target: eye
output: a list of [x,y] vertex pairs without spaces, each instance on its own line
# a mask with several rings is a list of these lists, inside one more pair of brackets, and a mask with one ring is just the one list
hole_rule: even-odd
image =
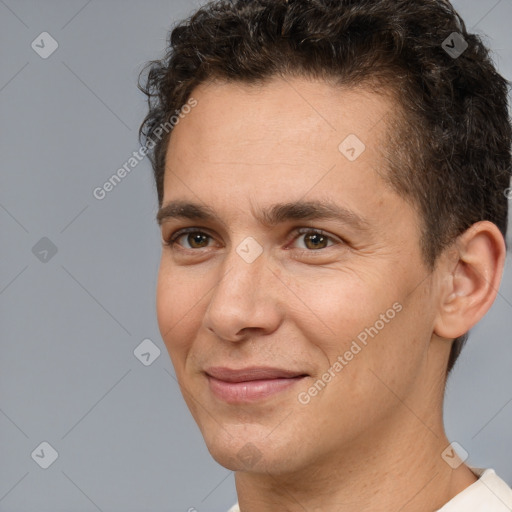
[[202,249],[207,247],[208,240],[213,238],[211,236],[203,231],[201,231],[196,228],[185,228],[174,233],[167,239],[163,240],[164,245],[170,246],[179,245],[183,247],[181,243],[177,243],[182,237],[191,246],[183,248],[187,250]]
[[302,228],[296,231],[300,235],[294,240],[304,240],[305,244],[305,251],[313,251],[323,249],[328,247],[327,243],[330,241],[334,242],[333,246],[334,245],[341,242],[337,240],[333,237],[323,232],[323,231],[310,228]]
[[[167,246],[172,246],[177,245],[188,251],[199,249],[204,249],[209,247],[208,242],[214,238],[204,231],[192,227],[179,230],[172,234],[166,239],[162,239],[163,244]],[[343,243],[343,241],[339,240],[332,236],[327,234],[321,230],[310,228],[300,228],[295,232],[299,235],[294,238],[293,243],[299,240],[304,240],[304,247],[298,247],[298,249],[304,252],[309,252],[318,251],[337,244]],[[180,243],[180,239],[184,239],[189,247]]]

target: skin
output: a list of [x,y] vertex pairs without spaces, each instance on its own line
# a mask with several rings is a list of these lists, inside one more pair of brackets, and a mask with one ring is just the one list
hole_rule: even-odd
[[[163,205],[178,199],[208,205],[218,213],[217,220],[161,219],[162,239],[167,240],[181,228],[195,227],[207,238],[184,235],[171,245],[163,245],[157,288],[157,319],[185,399],[215,461],[236,472],[236,486],[242,512],[325,510],[349,512],[404,510],[435,511],[477,479],[464,463],[454,470],[440,456],[449,443],[443,428],[442,411],[446,367],[452,339],[472,328],[491,306],[499,287],[505,254],[503,237],[491,222],[477,222],[441,255],[433,272],[425,265],[420,249],[420,218],[412,206],[390,188],[381,177],[385,165],[380,151],[385,141],[386,119],[398,108],[390,98],[361,89],[336,89],[324,82],[295,78],[275,78],[259,87],[217,81],[198,86],[192,94],[199,104],[174,128],[167,151]],[[250,366],[268,366],[298,370],[309,375],[283,392],[253,403],[230,404],[218,399],[211,391],[204,370],[211,365],[238,369]],[[288,220],[272,227],[259,222],[255,214],[271,204],[300,200],[328,200],[351,210],[366,220],[363,228],[335,220]],[[298,394],[306,391],[345,353],[361,331],[373,325],[396,302],[402,309],[306,404],[298,402]],[[355,134],[367,147],[352,163],[337,148],[349,134]],[[254,237],[264,252],[249,264],[236,251],[247,237]],[[302,227],[321,230],[332,239],[310,240],[312,235],[296,233]],[[254,455],[248,459],[240,456],[248,451]]]

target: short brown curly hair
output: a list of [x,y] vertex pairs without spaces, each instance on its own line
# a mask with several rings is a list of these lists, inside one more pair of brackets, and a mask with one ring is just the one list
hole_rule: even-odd
[[[152,163],[160,207],[162,203],[166,149],[172,130],[155,140],[155,131],[174,116],[189,99],[194,88],[204,82],[215,79],[255,84],[277,76],[297,76],[323,79],[338,85],[352,87],[366,85],[376,92],[385,91],[392,94],[400,107],[388,124],[388,143],[385,152],[389,169],[386,176],[391,186],[418,210],[423,221],[421,244],[425,261],[432,270],[441,251],[475,222],[485,220],[495,223],[505,238],[507,227],[508,203],[505,191],[510,185],[512,131],[508,108],[509,82],[498,73],[480,36],[468,33],[463,20],[447,0],[273,0],[221,0],[209,2],[170,31],[167,52],[163,59],[149,62],[140,75],[139,87],[147,95],[149,111],[138,132],[142,143],[152,142],[148,155]],[[451,370],[467,338],[468,333],[453,341],[447,371]],[[443,45],[446,40],[454,47],[453,32],[467,47],[461,55],[450,55]]]

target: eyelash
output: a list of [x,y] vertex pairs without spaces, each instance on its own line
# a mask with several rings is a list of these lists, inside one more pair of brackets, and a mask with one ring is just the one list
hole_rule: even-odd
[[[162,240],[163,245],[171,247],[175,245],[178,239],[187,234],[193,233],[206,235],[212,239],[214,238],[208,233],[197,228],[192,227],[190,228],[185,228],[172,233],[168,239]],[[302,235],[310,234],[314,234],[322,236],[336,243],[333,245],[345,243],[345,241],[341,239],[337,239],[334,237],[321,230],[312,228],[299,228],[295,230],[297,236],[291,241],[293,242]],[[297,249],[301,252],[306,253],[313,253],[322,251],[322,249]],[[201,249],[190,249],[184,248],[181,250],[192,252],[196,252]],[[324,250],[331,246],[323,248]]]

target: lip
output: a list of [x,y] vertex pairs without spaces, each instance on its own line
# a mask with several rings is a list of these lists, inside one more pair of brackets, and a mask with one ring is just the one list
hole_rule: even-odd
[[307,376],[304,372],[268,367],[249,367],[241,369],[232,369],[224,367],[211,367],[205,370],[211,392],[218,398],[229,403],[246,403],[261,400],[277,394],[286,390],[293,386]]

